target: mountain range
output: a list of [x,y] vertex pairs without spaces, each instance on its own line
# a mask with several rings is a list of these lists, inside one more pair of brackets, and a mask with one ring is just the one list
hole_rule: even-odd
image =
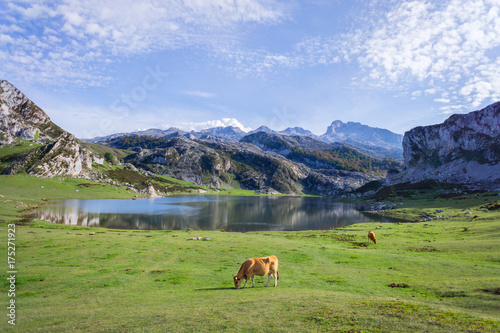
[[121,133],[91,140],[99,144],[80,140],[53,123],[45,112],[7,81],[0,80],[0,174],[26,174],[42,177],[72,176],[126,187],[131,190],[152,189],[164,194],[166,181],[162,175],[216,188],[242,188],[264,193],[307,194],[338,196],[351,193],[368,182],[385,179],[386,185],[432,179],[444,182],[462,183],[485,187],[500,186],[500,103],[493,104],[484,109],[464,115],[453,115],[442,124],[415,128],[405,134],[403,141],[404,169],[401,161],[388,157],[387,152],[394,151],[402,137],[387,130],[373,128],[358,123],[334,121],[323,135],[317,136],[302,128],[291,128],[278,132],[263,126],[247,134],[237,127],[219,127],[188,133],[175,128],[165,130],[153,129],[132,133]]
[[[365,155],[343,143],[331,144],[305,136],[292,136],[272,133],[258,132],[248,134],[235,127],[215,128],[188,133],[173,128],[166,131],[152,129],[131,135],[117,134],[108,137],[104,140],[95,140],[106,145],[91,143],[79,140],[53,123],[45,112],[7,81],[0,81],[0,122],[1,146],[5,148],[0,156],[0,173],[5,174],[25,173],[41,177],[72,176],[124,186],[143,188],[149,184],[160,191],[165,190],[159,184],[157,174],[219,188],[242,188],[268,193],[339,195],[353,191],[367,182],[382,178],[388,169],[402,164],[388,159],[378,159]],[[269,143],[273,140],[289,150],[289,154],[279,154],[280,149]],[[141,183],[132,183],[139,178]]]
[[202,130],[197,132],[193,131],[187,132],[174,127],[165,130],[157,129],[151,129],[126,133],[111,134],[111,135],[86,139],[86,141],[94,143],[104,143],[119,136],[133,135],[159,137],[167,138],[182,137],[220,142],[232,141],[237,142],[243,139],[245,136],[260,132],[289,136],[298,136],[312,138],[327,143],[333,143],[342,142],[357,150],[372,157],[379,158],[388,157],[403,160],[402,140],[403,136],[384,129],[376,128],[354,122],[350,122],[344,123],[340,120],[336,120],[328,127],[326,132],[322,135],[315,135],[310,131],[300,127],[288,128],[282,131],[276,131],[264,126],[258,128],[247,133],[237,127],[232,126],[211,128]]

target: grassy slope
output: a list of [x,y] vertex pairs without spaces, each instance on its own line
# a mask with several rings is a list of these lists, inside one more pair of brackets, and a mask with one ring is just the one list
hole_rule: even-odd
[[85,148],[96,153],[101,156],[103,156],[108,152],[115,156],[119,160],[135,152],[127,150],[119,149],[114,148],[98,144],[96,144],[84,141],[79,141],[80,145]]
[[19,139],[16,143],[6,146],[1,147],[0,150],[0,158],[12,155],[15,155],[29,151],[38,147],[43,146],[40,144],[34,143],[27,140]]
[[[18,226],[16,235],[17,287],[17,330],[24,332],[81,332],[230,331],[297,331],[436,332],[500,331],[500,210],[484,212],[479,205],[497,200],[497,196],[469,195],[461,199],[433,199],[435,193],[430,192],[408,199],[392,198],[405,204],[393,213],[408,218],[440,208],[453,218],[416,223],[387,224],[376,230],[374,224],[359,224],[331,231],[229,233],[214,231],[126,231],[53,225],[45,222],[37,222],[29,226]],[[86,197],[108,197],[118,195],[114,187],[102,189],[80,186],[81,180],[51,180],[1,176],[0,184],[1,219],[8,222],[26,206],[14,203],[37,203],[41,198]],[[280,280],[277,288],[264,288],[265,279],[256,278],[256,289],[234,290],[230,274],[235,274],[244,258],[276,254],[280,261]],[[2,304],[8,300],[5,271],[0,271]],[[367,245],[367,230],[374,230],[379,241],[377,245]],[[2,253],[6,253],[7,228],[3,225],[0,232]],[[192,241],[194,236],[210,237],[211,241]],[[463,208],[468,208],[477,218],[464,215]],[[410,286],[406,288],[391,288],[390,283]],[[5,317],[0,323],[0,330],[7,326]]]

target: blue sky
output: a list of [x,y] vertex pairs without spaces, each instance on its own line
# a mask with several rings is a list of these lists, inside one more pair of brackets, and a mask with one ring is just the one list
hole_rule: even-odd
[[500,0],[381,1],[339,0],[286,1],[242,0],[103,0],[12,1],[5,0],[0,3],[0,78],[8,80],[46,111],[54,122],[81,138],[98,136],[141,129],[178,127],[185,130],[232,125],[248,130],[264,125],[277,130],[299,126],[321,135],[333,120],[354,121],[402,134],[413,127],[443,122],[450,114],[472,112],[500,99]]

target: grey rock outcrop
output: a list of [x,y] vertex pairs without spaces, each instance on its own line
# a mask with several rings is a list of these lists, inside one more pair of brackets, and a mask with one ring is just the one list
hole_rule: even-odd
[[361,173],[325,174],[316,171],[300,163],[296,163],[275,152],[264,150],[252,144],[244,142],[221,142],[197,140],[192,140],[185,138],[176,138],[168,140],[164,147],[152,149],[141,149],[135,154],[127,157],[126,161],[144,169],[157,173],[204,185],[219,187],[232,187],[236,185],[244,189],[259,191],[265,193],[281,193],[290,194],[313,193],[332,196],[345,194],[362,185],[370,176]]
[[24,171],[31,175],[42,177],[50,178],[63,175],[75,176],[87,174],[92,168],[93,157],[88,151],[80,146],[73,135],[67,132],[62,135],[54,142],[37,148],[24,155],[20,155],[17,159],[10,164],[4,172],[6,174],[15,174]]
[[10,83],[4,80],[0,80],[0,146],[14,142],[18,137],[24,139],[41,143],[45,143],[52,142],[65,132],[61,128],[54,124],[44,112],[21,92]]
[[14,143],[20,138],[44,145],[9,158],[9,162],[3,170],[3,174],[13,174],[24,172],[41,177],[52,177],[62,175],[77,176],[87,174],[92,168],[93,159],[98,162],[103,159],[93,155],[79,144],[76,138],[53,123],[44,111],[37,106],[9,82],[4,80],[0,80],[0,146]]
[[92,169],[92,156],[88,151],[80,146],[73,135],[68,133],[65,133],[59,137],[55,143],[44,146],[44,149],[38,162],[27,170],[28,173],[38,176],[51,178],[55,176],[66,175],[75,176],[84,174]]
[[391,175],[388,179],[388,183],[416,182],[429,179],[452,183],[467,184],[490,188],[497,188],[500,184],[500,101],[481,110],[468,113],[452,115],[444,123],[435,125],[415,128],[405,133],[403,142],[405,170],[398,174]]

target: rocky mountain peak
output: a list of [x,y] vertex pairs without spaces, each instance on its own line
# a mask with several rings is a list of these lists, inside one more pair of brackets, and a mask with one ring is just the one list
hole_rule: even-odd
[[317,137],[312,132],[301,127],[294,127],[292,128],[290,127],[286,129],[278,133],[280,133],[280,134],[293,136],[297,135],[311,137]]
[[1,108],[2,113],[9,114],[12,109],[14,109],[20,105],[25,104],[29,99],[9,82],[5,80],[0,80],[0,99],[3,103],[2,104],[2,110]]
[[336,120],[328,127],[326,133],[319,137],[322,141],[329,142],[345,142],[361,144],[367,147],[370,146],[376,146],[388,149],[401,149],[402,135],[394,133],[388,130],[372,127],[356,122],[350,122],[344,123],[340,120]]
[[330,134],[335,133],[335,129],[343,127],[346,124],[339,120],[336,120],[331,123],[331,124],[327,129],[326,133],[324,134]]
[[249,134],[260,132],[273,133],[275,133],[275,131],[266,126],[263,125],[256,129],[248,133]]
[[52,122],[45,112],[36,105],[21,92],[6,80],[0,80],[0,145],[7,144],[14,142],[17,137],[41,143],[53,142],[59,135],[63,134],[64,131]]
[[0,146],[16,143],[19,138],[30,141],[44,144],[16,158],[12,158],[12,162],[7,165],[3,172],[10,174],[24,172],[43,177],[52,177],[58,175],[70,175],[74,176],[87,173],[92,167],[92,154],[81,146],[73,135],[65,131],[53,123],[44,111],[10,83],[5,80],[0,80]]

